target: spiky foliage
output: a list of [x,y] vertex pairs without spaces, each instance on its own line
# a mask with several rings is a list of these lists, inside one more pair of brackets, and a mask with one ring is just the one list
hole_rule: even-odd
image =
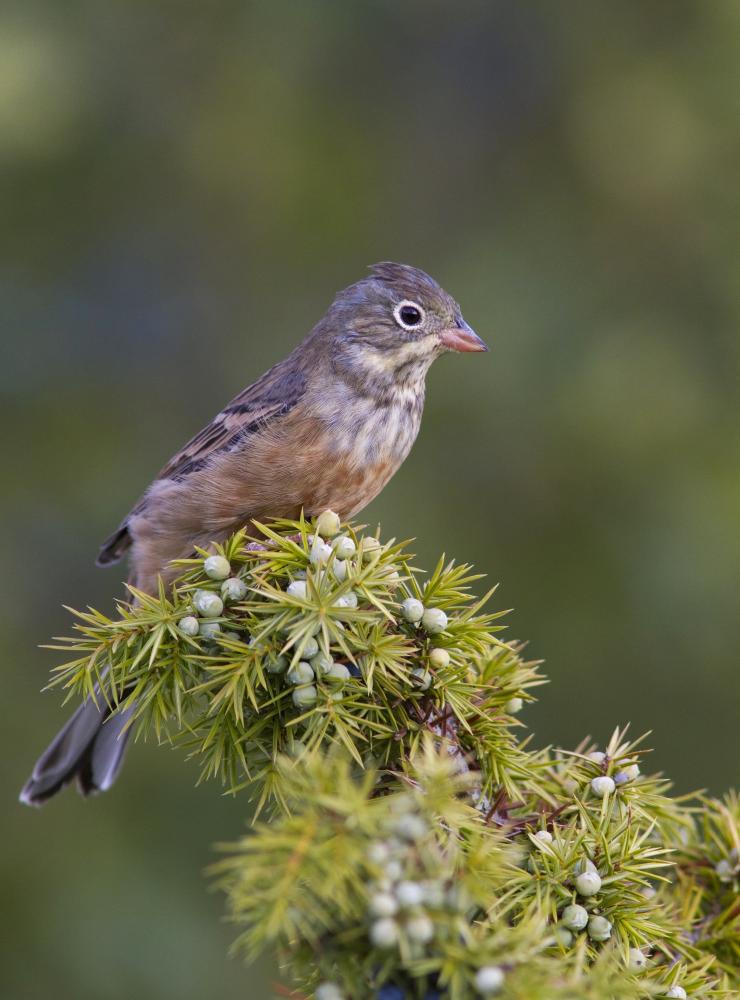
[[690,928],[690,936],[695,947],[703,952],[716,956],[721,967],[731,976],[737,976],[740,965],[740,795],[730,792],[723,800],[702,799],[697,821],[679,845],[676,858],[676,877],[679,889],[677,903],[681,906],[680,917],[683,926]]
[[406,545],[367,534],[322,516],[318,527],[303,519],[256,526],[258,538],[239,532],[224,545],[185,561],[175,587],[154,597],[137,592],[113,619],[93,610],[77,614],[76,636],[56,643],[74,657],[56,670],[52,683],[129,711],[136,731],[183,745],[200,763],[200,777],[219,777],[231,794],[246,788],[265,818],[214,867],[234,921],[242,927],[237,947],[250,959],[274,947],[300,994],[320,1000],[433,997],[466,1000],[495,994],[510,998],[620,998],[728,996],[740,967],[738,881],[738,800],[690,803],[670,797],[666,779],[641,773],[642,744],[618,729],[601,752],[585,743],[572,752],[531,750],[517,735],[517,713],[543,678],[518,644],[501,640],[501,613],[485,610],[492,592],[477,600],[470,589],[481,577],[443,557],[427,579],[414,567]]

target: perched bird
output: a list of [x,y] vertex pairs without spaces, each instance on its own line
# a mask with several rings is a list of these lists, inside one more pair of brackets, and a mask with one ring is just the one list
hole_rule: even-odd
[[[293,352],[238,395],[169,461],[100,551],[97,562],[101,566],[116,562],[130,549],[130,584],[146,592],[155,594],[160,576],[168,585],[178,573],[170,563],[223,539],[252,520],[317,514],[329,508],[350,519],[378,494],[407,456],[419,430],[425,394],[425,378],[431,363],[445,351],[476,352],[488,349],[463,319],[459,306],[427,273],[405,264],[381,263],[372,267],[370,275],[340,292],[324,317]],[[105,705],[88,700],[78,709],[39,760],[21,794],[21,801],[38,806],[76,776],[82,795],[110,788],[120,767],[128,733],[126,712],[111,714]]]

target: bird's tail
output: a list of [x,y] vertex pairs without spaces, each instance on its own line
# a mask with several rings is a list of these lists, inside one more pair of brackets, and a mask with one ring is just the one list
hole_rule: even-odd
[[133,708],[113,714],[100,696],[98,705],[92,698],[86,699],[64,726],[38,760],[30,777],[20,793],[20,801],[28,805],[39,806],[76,778],[79,791],[84,796],[107,790],[114,783],[122,763],[130,731],[127,725]]

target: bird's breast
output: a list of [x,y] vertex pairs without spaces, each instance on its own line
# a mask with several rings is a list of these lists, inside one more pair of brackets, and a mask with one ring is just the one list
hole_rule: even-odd
[[396,467],[404,461],[418,433],[421,417],[421,403],[416,396],[381,405],[371,399],[358,400],[333,412],[328,425],[329,433],[334,438],[337,452],[352,455],[356,463],[370,465],[380,462],[395,463]]
[[418,433],[424,396],[402,396],[386,404],[367,397],[350,396],[327,392],[296,409],[283,421],[250,438],[248,447],[222,454],[202,473],[196,473],[188,479],[188,496],[192,495],[191,506],[203,521],[205,508],[209,525],[244,523],[252,518],[295,517],[303,510],[310,516],[330,507],[346,518],[358,513],[378,494],[404,461]]
[[385,404],[366,398],[352,400],[324,415],[322,420],[326,442],[324,470],[321,487],[317,491],[321,497],[319,508],[331,507],[347,518],[363,508],[379,493],[406,458],[418,433],[423,405],[423,395],[415,394]]

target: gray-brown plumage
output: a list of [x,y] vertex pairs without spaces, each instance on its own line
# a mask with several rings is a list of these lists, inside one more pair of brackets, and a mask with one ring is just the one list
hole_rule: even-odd
[[[167,584],[176,575],[170,561],[192,555],[194,548],[220,541],[252,520],[313,515],[331,507],[345,519],[355,515],[377,495],[406,457],[418,433],[423,407],[426,374],[433,360],[446,351],[481,351],[487,348],[464,321],[457,303],[427,274],[407,265],[385,263],[374,266],[369,276],[339,293],[325,316],[294,351],[236,397],[165,466],[118,529],[102,546],[97,563],[109,565],[130,549],[132,585],[154,594],[160,575]],[[107,788],[116,777],[127,733],[120,736],[120,715],[104,727],[105,715],[91,702],[84,703],[40,759],[20,798],[38,805],[77,775],[83,794]],[[107,738],[114,722],[118,731],[115,740]]]

